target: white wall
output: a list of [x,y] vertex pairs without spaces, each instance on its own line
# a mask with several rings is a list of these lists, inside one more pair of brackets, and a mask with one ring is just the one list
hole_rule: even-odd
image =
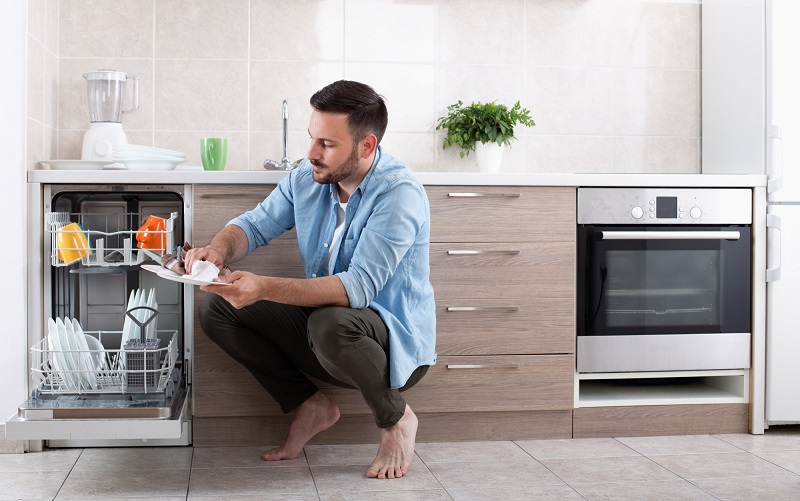
[[2,321],[0,332],[0,423],[16,412],[16,407],[25,397],[27,343],[25,315],[25,207],[25,147],[26,143],[25,122],[26,84],[25,80],[26,42],[26,0],[17,0],[4,3],[3,10],[6,21],[0,33],[0,45],[3,49],[3,90],[0,94],[0,135],[4,142],[0,179],[2,183],[2,195],[0,199],[0,212],[3,228],[0,250],[0,263],[3,263],[2,296],[0,300],[0,317]]

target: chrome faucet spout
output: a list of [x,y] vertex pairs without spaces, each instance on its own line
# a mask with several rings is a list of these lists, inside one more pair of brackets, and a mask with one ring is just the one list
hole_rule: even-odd
[[263,166],[265,169],[280,170],[292,170],[297,166],[299,162],[291,162],[288,158],[288,104],[286,100],[283,100],[282,105],[282,110],[281,117],[282,115],[283,149],[283,156],[280,162],[272,160],[265,160]]

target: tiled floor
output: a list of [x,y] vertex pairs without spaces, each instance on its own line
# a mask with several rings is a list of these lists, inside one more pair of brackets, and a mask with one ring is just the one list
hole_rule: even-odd
[[227,448],[169,448],[71,449],[49,450],[39,453],[0,455],[0,499],[112,499],[117,498],[213,500],[262,499],[287,501],[448,500],[665,500],[800,500],[800,429],[772,429],[762,436],[749,434],[454,443],[418,443],[413,464],[406,478],[391,480],[368,479],[363,476],[375,453],[376,445],[306,446],[304,455],[293,461],[265,462],[258,458],[263,447]]

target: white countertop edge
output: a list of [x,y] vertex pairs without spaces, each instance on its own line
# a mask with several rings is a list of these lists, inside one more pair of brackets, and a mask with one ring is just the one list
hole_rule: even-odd
[[[485,185],[508,186],[603,186],[618,187],[624,186],[661,187],[766,187],[767,177],[762,175],[688,174],[579,174],[557,173],[499,173],[495,174],[450,172],[415,172],[417,176],[424,185]],[[31,170],[27,172],[28,183],[101,184],[275,184],[288,174],[283,171],[206,171],[177,169],[170,171],[85,170]]]

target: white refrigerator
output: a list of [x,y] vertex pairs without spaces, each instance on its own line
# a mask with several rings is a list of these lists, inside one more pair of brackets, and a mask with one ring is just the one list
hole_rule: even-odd
[[797,49],[800,45],[800,3],[795,0],[766,0],[766,160],[768,177],[767,253],[766,364],[765,416],[766,425],[791,424],[800,423],[800,59],[797,55]]

